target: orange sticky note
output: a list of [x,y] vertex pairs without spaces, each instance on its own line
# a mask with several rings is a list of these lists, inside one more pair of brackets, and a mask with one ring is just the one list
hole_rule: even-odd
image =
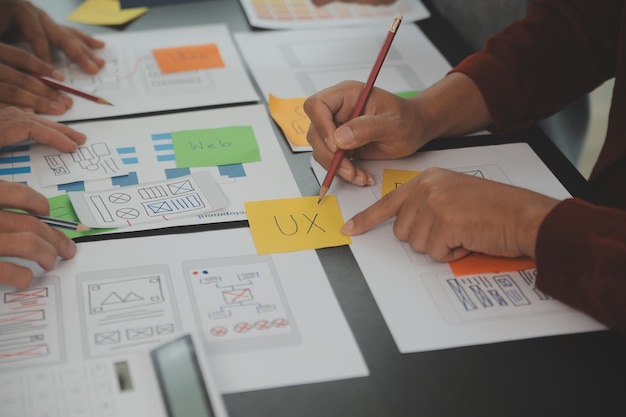
[[518,271],[536,267],[535,260],[530,258],[510,258],[491,256],[478,253],[472,253],[466,257],[457,261],[448,263],[455,277],[488,273],[494,273]]
[[289,141],[296,146],[309,146],[306,137],[310,124],[310,120],[303,109],[303,104],[306,99],[302,97],[286,99],[277,97],[270,94],[268,104],[270,114],[274,120],[279,126]]
[[352,243],[350,237],[341,234],[340,229],[344,223],[335,195],[327,195],[319,205],[318,196],[246,202],[245,207],[252,235],[258,254],[267,254],[339,246]]
[[208,44],[166,48],[154,49],[152,52],[160,68],[162,73],[169,73],[207,69],[218,68],[223,68],[225,65],[222,59],[217,44]]
[[405,183],[409,181],[421,173],[421,171],[404,170],[388,169],[383,170],[382,184],[381,195],[383,196],[396,189]]

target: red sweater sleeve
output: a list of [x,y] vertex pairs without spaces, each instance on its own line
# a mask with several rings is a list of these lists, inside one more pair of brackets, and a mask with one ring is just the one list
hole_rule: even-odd
[[461,72],[473,79],[483,94],[493,121],[492,132],[506,134],[519,128],[528,126],[552,114],[577,98],[589,92],[614,75],[617,46],[619,39],[623,0],[536,0],[530,7],[526,17],[513,23],[503,31],[489,39],[482,50],[470,56],[454,68],[452,72]]
[[582,311],[622,333],[626,333],[626,242],[626,212],[622,210],[596,206],[578,199],[568,199],[558,204],[544,220],[540,228],[536,247],[538,276],[536,284],[537,288]]

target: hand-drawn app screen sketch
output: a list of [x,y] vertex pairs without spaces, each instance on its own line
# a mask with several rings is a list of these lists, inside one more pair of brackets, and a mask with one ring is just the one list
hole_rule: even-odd
[[96,74],[88,74],[81,70],[76,63],[69,61],[62,53],[55,57],[55,68],[65,75],[65,82],[81,90],[94,95],[103,97],[114,104],[116,100],[137,97],[136,83],[141,80],[146,96],[168,96],[189,93],[196,94],[200,90],[209,94],[216,90],[216,83],[210,71],[204,70],[185,71],[172,73],[163,73],[160,68],[153,54],[152,49],[147,48],[125,49],[108,46],[100,50],[96,50],[95,54],[105,61],[104,67]]
[[193,303],[198,322],[209,352],[229,352],[235,350],[251,350],[297,344],[300,340],[299,335],[270,256],[249,255],[243,256],[186,261],[183,265],[184,271],[190,294],[193,294]]
[[59,278],[55,276],[47,276],[32,288],[22,290],[6,287],[0,287],[0,369],[58,363],[63,359],[64,353],[62,348],[61,327],[62,320],[60,316],[59,291]]
[[44,187],[81,181],[115,177],[129,174],[121,158],[113,147],[105,142],[95,142],[79,146],[75,152],[67,153],[61,153],[47,146],[32,146],[30,155],[32,167],[38,178],[40,186]]
[[178,333],[180,326],[169,270],[166,265],[148,265],[139,267],[112,270],[85,272],[77,274],[78,293],[82,311],[81,317],[86,355],[90,357],[100,357],[115,353],[138,351],[162,343]]
[[[110,106],[77,97],[75,105],[64,114],[50,117],[56,121],[69,121],[90,120],[118,116],[203,107],[207,106],[258,101],[258,95],[248,75],[226,24],[203,25],[141,31],[133,33],[117,33],[103,34],[99,37],[106,45],[102,50],[94,51],[106,61],[104,66],[96,75],[88,74],[59,54],[55,57],[54,68],[65,76],[65,83],[110,102]],[[175,54],[168,67],[164,65],[163,56],[158,54],[163,50],[173,50]],[[198,65],[210,62],[214,65]]]
[[69,193],[70,200],[80,220],[84,225],[92,227],[124,227],[139,223],[161,220],[184,216],[197,215],[225,207],[228,203],[228,199],[208,171],[202,171],[191,175],[170,180],[93,192],[75,192]]
[[489,273],[460,277],[456,277],[448,273],[428,273],[421,276],[443,318],[450,324],[460,324],[479,320],[526,315],[534,315],[548,312],[565,311],[567,307],[539,290],[535,286],[537,272],[535,268],[531,269],[504,273]]
[[131,78],[136,75],[140,74],[142,70],[139,60],[135,63],[124,54],[123,51],[113,47],[108,46],[99,50],[95,50],[94,53],[105,61],[105,64],[97,74],[87,74],[75,63],[71,61],[62,53],[57,52],[54,57],[54,61],[55,69],[64,75],[64,82],[87,93],[97,96],[106,97],[107,100],[113,102],[117,99],[134,97],[137,93]]

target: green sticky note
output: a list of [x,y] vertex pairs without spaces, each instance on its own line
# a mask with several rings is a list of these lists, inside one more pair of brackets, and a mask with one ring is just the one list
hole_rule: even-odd
[[172,132],[172,139],[176,162],[176,166],[180,168],[215,166],[260,161],[260,155],[258,145],[253,130],[251,126],[234,126],[228,127]]
[[[50,217],[57,219],[75,222],[79,222],[79,219],[75,211],[67,194],[63,194],[48,199],[50,206]],[[58,229],[69,238],[73,238],[82,236],[91,235],[114,229],[94,229],[87,231],[78,231],[63,229]]]

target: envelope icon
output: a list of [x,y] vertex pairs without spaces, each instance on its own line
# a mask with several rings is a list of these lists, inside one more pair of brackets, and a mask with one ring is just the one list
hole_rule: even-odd
[[192,185],[190,180],[186,179],[188,180],[185,180],[168,184],[168,188],[169,188],[172,195],[177,195],[186,193],[194,191],[194,189]]
[[0,351],[0,364],[4,361],[15,360],[19,360],[31,358],[35,358],[47,356],[49,353],[48,348],[46,344],[38,344],[38,345],[23,347],[16,348],[12,348],[8,350]]
[[95,334],[95,343],[98,345],[109,345],[116,344],[120,342],[120,331],[111,331],[109,332],[104,332]]
[[155,326],[155,330],[157,335],[171,334],[174,333],[174,326],[171,322],[167,324],[163,324],[157,325]]
[[223,291],[223,296],[226,303],[229,304],[241,303],[243,302],[252,301],[254,298],[249,287],[244,289],[232,290]]
[[44,287],[45,288],[38,288],[19,291],[8,293],[5,294],[5,302],[8,303],[18,302],[25,301],[33,299],[37,299],[44,298],[48,297],[48,289]]
[[153,331],[152,327],[142,327],[144,328],[127,329],[126,331],[128,340],[139,340],[151,338],[153,335]]
[[146,204],[146,207],[152,211],[152,214],[155,214],[168,213],[173,211],[167,201],[159,201],[161,202],[149,203],[151,204]]

